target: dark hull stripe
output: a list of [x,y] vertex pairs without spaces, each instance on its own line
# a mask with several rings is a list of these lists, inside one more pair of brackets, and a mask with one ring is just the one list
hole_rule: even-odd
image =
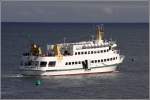
[[[51,72],[56,71],[63,71],[76,70],[80,70],[84,68],[79,68],[77,69],[67,69],[63,70],[65,69],[60,70],[46,70],[46,72],[50,72],[51,71]],[[112,64],[114,65],[109,65],[98,67],[92,67],[91,69],[100,68],[108,67],[113,66],[117,65],[116,66],[119,64]],[[90,69],[86,69],[89,70],[90,70]]]
[[70,74],[66,74],[54,75],[49,75],[52,76],[70,76],[73,75],[71,76],[78,75],[86,75],[93,74],[97,74],[102,73],[100,74],[105,73],[109,73],[114,72],[116,71],[110,71],[106,72],[97,72],[89,73],[91,72],[87,73],[82,73]]

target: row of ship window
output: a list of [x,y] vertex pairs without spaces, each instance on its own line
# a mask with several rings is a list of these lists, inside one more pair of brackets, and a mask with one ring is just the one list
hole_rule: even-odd
[[[42,67],[46,67],[47,63],[46,61],[40,61],[42,62],[36,61],[29,61],[25,62],[21,62],[21,65],[26,66],[37,66],[35,67],[39,66]],[[56,61],[51,61],[48,63],[48,67],[54,67],[56,63]]]
[[[117,57],[113,57],[113,58],[104,59],[98,60],[91,60],[91,63],[97,63],[101,62],[112,61],[117,59]],[[77,61],[75,62],[66,62],[65,65],[69,65],[80,64],[83,62],[81,61]]]
[[108,48],[107,50],[103,50],[95,51],[91,51],[79,52],[75,52],[75,56],[76,55],[89,54],[93,54],[100,53],[108,52],[109,50]]

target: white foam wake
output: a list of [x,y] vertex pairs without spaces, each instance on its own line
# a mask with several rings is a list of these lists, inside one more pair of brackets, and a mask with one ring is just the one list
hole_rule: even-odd
[[7,75],[2,75],[1,78],[14,78],[21,77],[25,77],[23,75],[19,74],[5,74]]

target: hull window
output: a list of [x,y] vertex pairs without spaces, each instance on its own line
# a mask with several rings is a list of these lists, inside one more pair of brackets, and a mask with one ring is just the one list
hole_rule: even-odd
[[26,61],[28,62],[24,62],[24,66],[31,66],[32,65],[32,61]]
[[48,67],[54,67],[56,63],[56,61],[50,61],[48,65]]
[[46,67],[47,62],[40,62],[40,67]]
[[81,61],[77,62],[80,64],[81,64]]
[[115,57],[112,59],[115,60]]
[[109,59],[106,60],[109,61]]
[[39,64],[39,62],[38,61],[34,61],[33,64],[33,65],[38,66]]

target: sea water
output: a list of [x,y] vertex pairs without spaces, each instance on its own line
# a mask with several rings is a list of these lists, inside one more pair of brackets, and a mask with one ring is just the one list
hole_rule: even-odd
[[[2,98],[8,99],[12,98],[17,99],[72,99],[132,99],[140,99],[149,98],[149,59],[148,55],[149,47],[148,48],[149,24],[147,23],[2,23],[1,44],[1,94]],[[41,46],[43,50],[46,50],[46,45],[51,44],[64,42],[64,37],[66,42],[75,42],[87,40],[91,40],[94,35],[95,37],[95,31],[96,25],[101,25],[99,24],[104,24],[105,30],[105,39],[111,40],[115,40],[117,43],[121,54],[125,56],[124,62],[118,66],[118,72],[111,73],[97,74],[82,75],[68,76],[57,76],[27,77],[21,76],[18,70],[22,53],[28,51],[30,47],[31,43],[35,42]],[[36,86],[35,82],[40,79],[40,84]]]

